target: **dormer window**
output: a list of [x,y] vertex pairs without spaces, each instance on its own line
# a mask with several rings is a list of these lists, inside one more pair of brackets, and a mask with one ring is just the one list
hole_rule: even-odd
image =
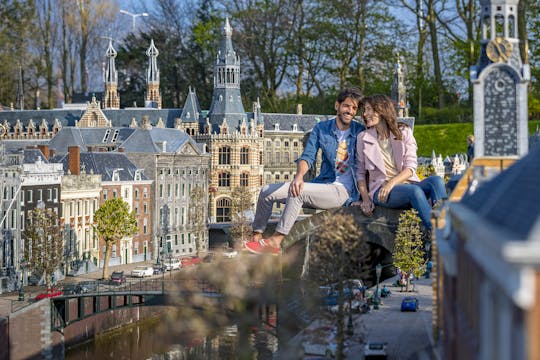
[[275,131],[279,131],[280,129],[279,123],[275,123],[277,124],[274,124],[274,129]]
[[112,177],[112,181],[120,181],[120,171],[123,169],[115,169],[113,172]]
[[106,131],[103,139],[102,142],[105,142],[103,143],[107,142],[108,139],[110,134],[110,129],[107,129]]
[[111,142],[114,142],[112,143],[116,142],[119,134],[119,130],[117,129],[116,131],[115,129]]
[[134,179],[136,181],[140,181],[142,178],[142,174],[143,170],[139,169],[138,168],[135,172]]
[[298,126],[295,122],[295,124],[293,124],[293,131],[298,131]]

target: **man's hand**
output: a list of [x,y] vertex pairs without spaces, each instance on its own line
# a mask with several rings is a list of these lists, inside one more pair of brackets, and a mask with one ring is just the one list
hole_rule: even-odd
[[289,192],[292,197],[296,197],[300,195],[303,190],[304,184],[303,176],[296,175],[291,183],[289,188]]

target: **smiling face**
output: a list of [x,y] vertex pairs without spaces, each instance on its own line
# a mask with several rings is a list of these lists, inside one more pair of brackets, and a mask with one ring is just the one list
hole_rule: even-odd
[[373,127],[378,125],[381,120],[379,115],[368,102],[364,106],[364,110],[363,115],[365,123],[367,128]]
[[340,130],[344,130],[348,129],[356,114],[358,109],[358,101],[354,100],[348,96],[344,101],[340,103],[336,101],[335,104],[335,108],[337,113],[336,118],[336,122],[337,126]]

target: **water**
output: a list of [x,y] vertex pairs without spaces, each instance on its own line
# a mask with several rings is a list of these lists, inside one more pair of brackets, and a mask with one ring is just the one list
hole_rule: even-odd
[[192,332],[183,332],[181,323],[173,323],[164,317],[144,321],[112,331],[98,337],[94,340],[81,344],[66,350],[66,359],[112,359],[116,360],[129,359],[137,360],[142,359],[217,359],[221,360],[234,359],[247,359],[270,360],[278,349],[278,342],[276,329],[271,325],[259,322],[257,326],[242,325],[237,323],[233,323],[212,333],[196,335]]

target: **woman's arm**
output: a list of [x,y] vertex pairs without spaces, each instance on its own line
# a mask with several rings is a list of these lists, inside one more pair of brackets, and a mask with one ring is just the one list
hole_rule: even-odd
[[353,201],[352,205],[360,205],[362,210],[365,215],[371,215],[374,208],[374,205],[369,195],[368,187],[366,181],[366,174],[364,152],[364,143],[362,133],[357,136],[356,152],[355,173],[357,181],[357,185],[360,195],[362,201],[354,202]]

